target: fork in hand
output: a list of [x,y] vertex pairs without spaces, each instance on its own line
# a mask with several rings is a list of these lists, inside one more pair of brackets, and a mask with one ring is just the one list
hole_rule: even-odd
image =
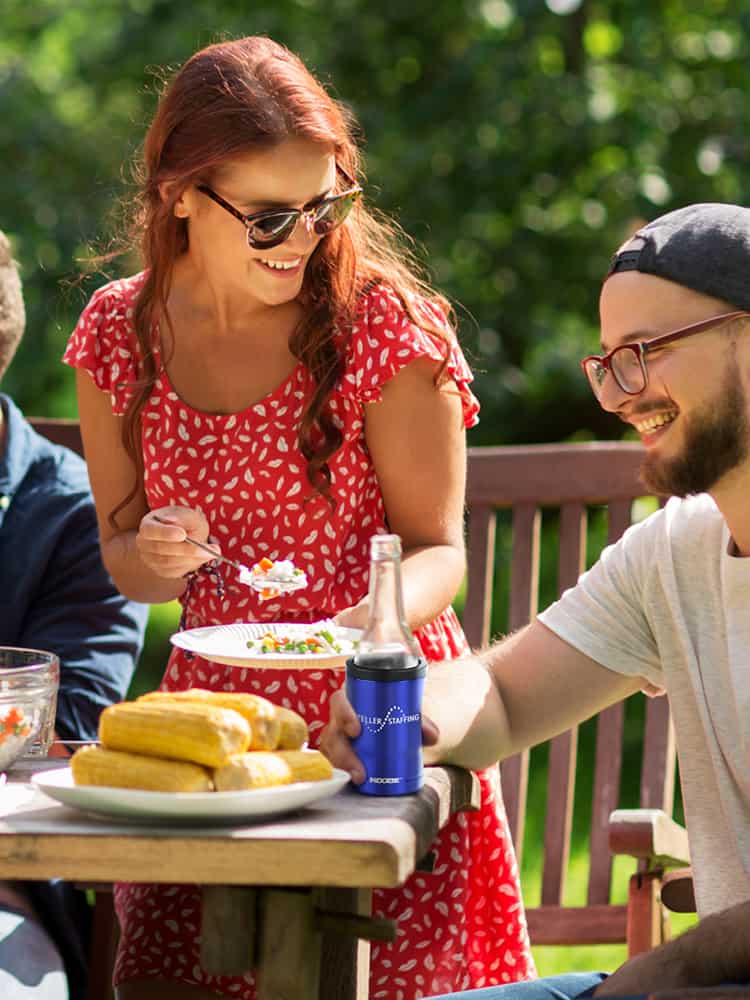
[[[184,540],[208,554],[215,560],[226,563],[238,571],[241,577],[247,575],[249,580],[252,571],[245,565],[229,558],[217,552],[207,544],[186,535]],[[178,526],[170,522],[153,515],[153,519],[160,524],[167,526]]]
[[[214,559],[227,564],[234,568],[239,574],[240,582],[248,586],[255,591],[267,594],[267,599],[297,590],[306,585],[295,582],[288,582],[281,580],[272,582],[264,579],[264,575],[253,573],[251,569],[244,564],[217,553],[207,544],[199,541],[186,535],[185,540],[210,555]],[[154,519],[161,524],[169,526],[171,522],[165,521],[154,515]]]

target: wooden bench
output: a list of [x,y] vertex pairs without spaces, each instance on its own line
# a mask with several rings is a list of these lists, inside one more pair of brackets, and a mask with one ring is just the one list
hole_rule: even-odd
[[30,417],[29,421],[38,433],[42,434],[55,444],[63,445],[83,456],[83,447],[79,423],[76,419]]
[[[541,905],[526,908],[532,943],[572,945],[626,943],[631,956],[659,944],[669,932],[659,894],[666,865],[688,863],[687,837],[673,820],[675,745],[667,700],[664,696],[646,699],[640,784],[640,810],[618,811],[622,765],[625,702],[610,707],[597,717],[593,795],[589,843],[590,864],[586,905],[565,906],[564,894],[570,847],[576,773],[577,729],[561,735],[549,742],[547,796]],[[592,442],[588,443],[474,448],[469,450],[467,496],[468,520],[468,579],[463,624],[471,646],[482,647],[490,638],[494,575],[510,574],[508,621],[498,628],[509,633],[523,626],[537,613],[539,601],[542,510],[559,520],[558,537],[547,542],[557,550],[557,595],[573,584],[598,553],[586,552],[587,526],[593,509],[607,510],[606,542],[616,541],[631,522],[633,501],[646,493],[637,476],[643,452],[639,443]],[[528,751],[501,764],[503,793],[517,856],[522,859],[529,773]],[[618,905],[611,902],[612,854],[610,849],[639,859],[630,881],[627,904]],[[498,511],[508,511],[510,543],[509,565],[496,565]]]

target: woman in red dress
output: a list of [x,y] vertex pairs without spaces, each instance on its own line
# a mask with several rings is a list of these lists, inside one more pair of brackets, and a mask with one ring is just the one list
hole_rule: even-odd
[[[465,428],[475,422],[478,408],[444,300],[416,277],[391,228],[369,214],[358,182],[362,170],[349,116],[287,49],[263,37],[212,45],[194,55],[168,85],[146,138],[135,221],[145,270],[97,290],[80,318],[64,357],[77,371],[80,416],[106,564],[122,593],[144,602],[182,601],[184,627],[247,621],[314,621],[335,615],[344,624],[362,626],[367,614],[369,538],[390,530],[402,536],[405,611],[428,660],[466,652],[466,641],[450,604],[462,580]],[[396,943],[373,947],[370,995],[373,1000],[402,1000],[527,978],[534,975],[512,848],[494,771],[482,776],[483,799],[480,813],[454,817],[433,848],[437,860],[432,874],[416,874],[401,890],[376,891],[374,909],[398,922]],[[196,886],[123,885],[115,890],[121,934],[115,976],[119,1000],[256,996],[252,976],[210,976],[199,965],[200,895]],[[315,746],[340,679],[332,670],[272,671],[220,666],[174,649],[161,687],[255,691],[304,715]],[[263,602],[231,572],[219,571],[186,537],[204,541],[241,563],[290,558],[308,574],[309,586],[292,594]]]

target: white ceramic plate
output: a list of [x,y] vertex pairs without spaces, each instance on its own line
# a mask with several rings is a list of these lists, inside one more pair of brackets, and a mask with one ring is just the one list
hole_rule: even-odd
[[309,624],[293,623],[244,623],[203,627],[177,632],[170,637],[172,643],[177,647],[219,664],[242,667],[250,666],[283,669],[306,669],[341,668],[352,655],[351,651],[338,654],[305,654],[283,653],[260,654],[248,648],[247,641],[259,639],[268,632],[303,638],[324,628],[346,642],[357,642],[362,636],[361,630],[341,627],[327,620]]
[[80,810],[119,819],[160,819],[207,822],[234,822],[245,819],[259,819],[291,811],[335,794],[349,782],[349,775],[344,771],[335,768],[333,778],[315,782],[303,782],[263,789],[227,792],[173,793],[93,786],[74,786],[71,769],[66,767],[36,774],[31,781],[51,798]]

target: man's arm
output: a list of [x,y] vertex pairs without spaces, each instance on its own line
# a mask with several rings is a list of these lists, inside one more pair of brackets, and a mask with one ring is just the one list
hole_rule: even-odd
[[535,622],[476,656],[453,663],[447,662],[430,665],[422,709],[441,732],[437,742],[425,752],[428,762],[446,762],[472,768],[481,768],[561,733],[639,689],[641,679],[616,673],[603,667],[564,641],[539,622]]
[[750,983],[750,902],[744,902],[702,919],[700,923],[679,937],[628,961],[596,989],[594,997],[613,997],[679,988],[712,986],[724,983]]
[[[477,655],[429,665],[423,704],[426,740],[425,757],[426,763],[451,763],[473,769],[482,769],[518,751],[559,734],[639,689],[643,680],[606,669],[568,644],[537,621]],[[330,721],[323,734],[321,746],[335,765],[349,771],[354,781],[364,781],[365,774],[348,740],[359,734],[359,722],[342,691],[332,697]]]

